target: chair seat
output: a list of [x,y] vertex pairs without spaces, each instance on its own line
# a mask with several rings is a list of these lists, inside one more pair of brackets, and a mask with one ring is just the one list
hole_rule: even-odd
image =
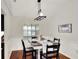
[[32,55],[32,52],[27,52],[26,55],[28,56]]
[[25,49],[28,51],[35,50],[31,47],[29,47]]
[[45,53],[42,55],[46,58],[48,55],[48,58],[52,58],[56,57],[56,53],[52,54],[51,52],[51,54],[47,54],[47,55],[46,57],[46,53]]

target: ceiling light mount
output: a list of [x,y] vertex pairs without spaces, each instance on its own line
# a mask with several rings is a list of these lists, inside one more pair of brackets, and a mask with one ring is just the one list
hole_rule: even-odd
[[37,0],[37,2],[41,2],[41,0]]
[[41,0],[37,0],[38,4],[38,17],[37,17],[33,20],[38,20],[39,21],[44,19],[45,18],[47,17],[43,15],[41,8]]

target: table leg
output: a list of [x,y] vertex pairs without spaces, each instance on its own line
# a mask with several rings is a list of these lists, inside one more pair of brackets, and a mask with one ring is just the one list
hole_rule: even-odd
[[38,49],[38,59],[40,59],[40,49]]

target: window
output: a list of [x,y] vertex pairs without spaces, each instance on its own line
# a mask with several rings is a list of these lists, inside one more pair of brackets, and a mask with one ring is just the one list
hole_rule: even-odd
[[23,26],[23,36],[30,38],[35,37],[37,37],[39,30],[39,25],[35,24],[35,25],[30,24],[32,25],[27,25]]

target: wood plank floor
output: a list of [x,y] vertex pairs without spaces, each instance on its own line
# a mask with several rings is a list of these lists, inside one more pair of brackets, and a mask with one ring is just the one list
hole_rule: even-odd
[[[11,59],[22,59],[22,50],[17,50],[19,51],[12,51],[10,58]],[[66,56],[60,53],[60,59],[71,59]],[[31,56],[27,56],[27,58],[25,59],[32,59],[32,57]],[[54,57],[53,59],[55,59]]]

